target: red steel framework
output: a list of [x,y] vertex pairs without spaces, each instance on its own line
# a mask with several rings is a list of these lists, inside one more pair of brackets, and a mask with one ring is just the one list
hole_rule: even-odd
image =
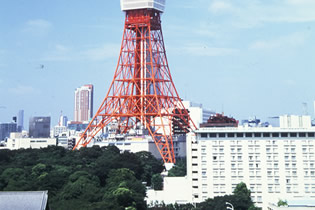
[[77,143],[74,149],[81,146],[87,146],[95,137],[100,132],[113,121],[118,123],[118,127],[117,134],[125,134],[136,125],[140,123],[148,132],[152,137],[165,163],[175,163],[173,140],[175,132],[174,128],[181,131],[186,132],[196,128],[182,102],[174,85],[169,68],[164,43],[161,26],[160,12],[153,9],[141,9],[126,11],[126,16],[123,37],[119,59],[112,83],[106,96],[100,107]]

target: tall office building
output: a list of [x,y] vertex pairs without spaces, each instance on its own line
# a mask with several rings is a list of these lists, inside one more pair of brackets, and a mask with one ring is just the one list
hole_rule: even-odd
[[34,138],[49,138],[50,136],[50,130],[51,118],[49,117],[31,117],[29,123],[29,137]]
[[14,122],[10,123],[1,123],[0,126],[0,140],[4,140],[4,139],[9,137],[11,132],[16,132],[17,128],[17,124]]
[[17,132],[22,132],[22,131],[24,128],[24,110],[19,110],[17,117]]
[[81,87],[80,87],[75,90],[75,102],[74,121],[82,122],[87,121],[89,121],[93,116],[93,94],[94,90],[93,85],[85,85]]
[[65,116],[61,115],[59,119],[59,124],[57,125],[62,126],[67,126],[68,120],[67,116]]

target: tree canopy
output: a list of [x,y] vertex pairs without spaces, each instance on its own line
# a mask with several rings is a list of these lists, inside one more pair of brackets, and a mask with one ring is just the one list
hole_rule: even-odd
[[147,209],[144,199],[146,195],[146,187],[143,183],[151,184],[152,175],[161,173],[164,169],[162,161],[155,158],[148,152],[131,153],[127,152],[121,153],[118,148],[114,146],[102,147],[95,146],[90,148],[82,148],[77,151],[70,151],[61,147],[52,146],[41,149],[0,150],[0,191],[26,191],[49,190],[49,204],[52,209],[59,209],[63,210],[76,209],[80,210],[93,209],[131,209]]

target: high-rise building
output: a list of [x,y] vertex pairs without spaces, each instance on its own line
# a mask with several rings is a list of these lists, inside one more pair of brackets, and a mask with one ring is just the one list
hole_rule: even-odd
[[50,136],[50,130],[51,118],[49,117],[31,117],[29,123],[29,137],[34,138],[49,138]]
[[19,110],[17,117],[17,132],[21,132],[24,128],[24,110]]
[[81,87],[80,87],[75,90],[75,104],[74,117],[74,121],[82,122],[87,121],[89,121],[93,116],[93,94],[94,90],[93,85],[85,85]]
[[9,137],[11,132],[16,132],[17,128],[17,124],[14,122],[10,123],[1,123],[0,126],[0,140],[4,140],[4,139]]
[[59,119],[59,126],[67,126],[68,120],[67,116],[65,116],[61,115]]

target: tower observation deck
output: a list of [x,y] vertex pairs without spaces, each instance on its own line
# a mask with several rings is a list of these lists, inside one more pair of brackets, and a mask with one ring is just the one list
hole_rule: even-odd
[[124,29],[118,64],[115,72],[114,77],[106,96],[100,107],[74,148],[86,146],[96,137],[99,132],[103,132],[105,127],[113,123],[118,124],[117,135],[128,135],[135,129],[142,129],[146,133],[152,137],[162,158],[165,163],[175,163],[173,140],[176,135],[182,135],[196,128],[182,102],[179,96],[172,79],[168,64],[162,31],[161,20],[161,13],[163,13],[165,6],[165,0],[121,0],[121,8],[125,13],[125,20]]
[[130,10],[145,9],[153,9],[157,10],[161,12],[164,12],[165,4],[165,0],[121,0],[121,9],[124,11]]

